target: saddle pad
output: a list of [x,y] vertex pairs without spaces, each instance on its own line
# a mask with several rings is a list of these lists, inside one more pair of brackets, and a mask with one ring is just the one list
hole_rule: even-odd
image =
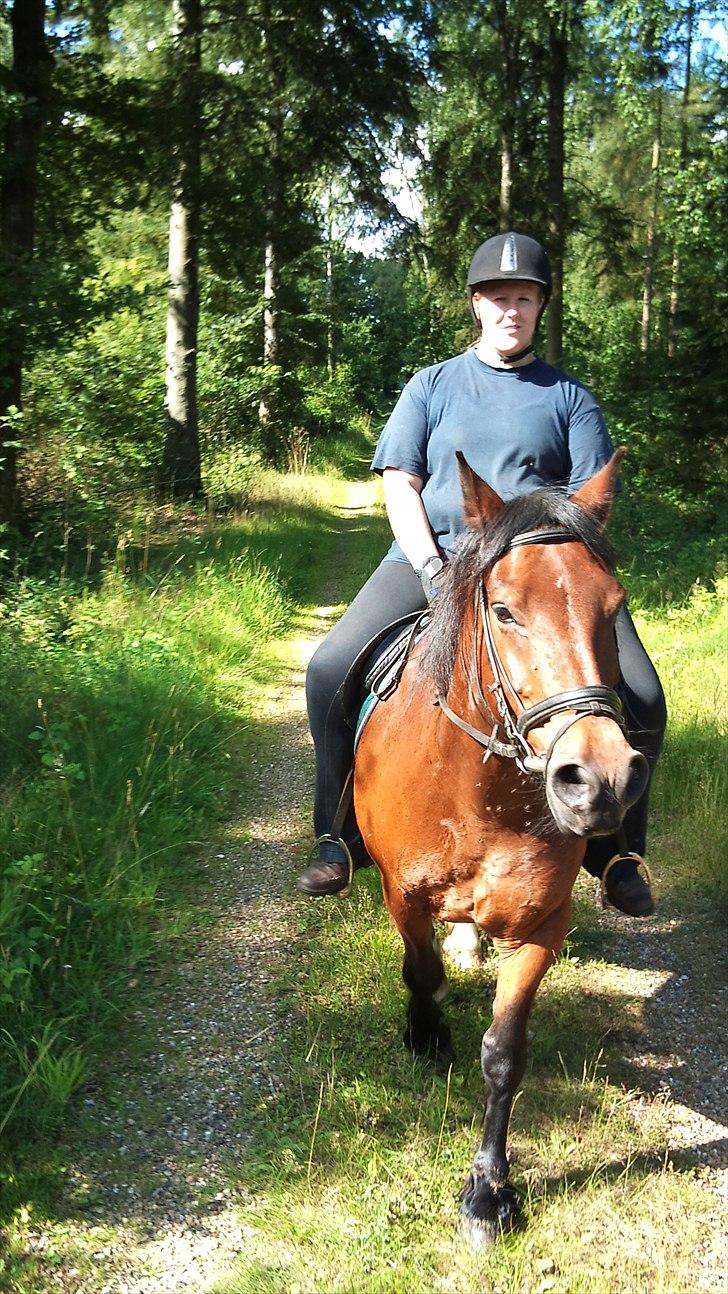
[[397,631],[394,637],[388,635],[378,645],[370,659],[364,678],[364,698],[356,718],[354,749],[356,750],[361,735],[369,718],[377,704],[391,696],[397,687],[411,648],[425,630],[430,617],[429,612],[417,614],[404,628]]
[[370,693],[365,699],[361,707],[356,723],[354,743],[354,751],[356,752],[360,737],[371,714],[379,702],[380,698],[375,695]]

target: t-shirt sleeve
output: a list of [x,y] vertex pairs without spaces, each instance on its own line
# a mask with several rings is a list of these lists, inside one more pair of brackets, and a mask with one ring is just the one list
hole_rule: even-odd
[[568,440],[570,468],[567,492],[571,496],[608,462],[613,452],[613,445],[601,410],[595,398],[587,388],[575,383],[573,389],[568,424]]
[[418,373],[413,376],[406,385],[380,436],[371,465],[371,471],[382,473],[386,467],[396,468],[417,476],[426,481],[428,477],[427,462],[428,427],[427,422],[427,395],[422,376]]

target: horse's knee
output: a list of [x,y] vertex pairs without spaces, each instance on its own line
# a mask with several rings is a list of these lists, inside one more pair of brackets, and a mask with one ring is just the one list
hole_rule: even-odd
[[426,1057],[442,1067],[449,1066],[454,1057],[449,1028],[443,1019],[440,1008],[432,998],[413,997],[409,1000],[404,1039],[405,1044],[414,1055]]
[[442,961],[430,938],[415,945],[406,944],[403,972],[403,979],[410,993],[404,1039],[406,1044],[413,1054],[427,1056],[440,1064],[449,1063],[453,1056],[449,1029],[442,1019],[440,1004],[447,992],[447,982]]
[[432,947],[423,952],[406,949],[402,972],[405,985],[414,996],[437,997],[439,1001],[444,997],[447,985],[443,963],[439,955]]

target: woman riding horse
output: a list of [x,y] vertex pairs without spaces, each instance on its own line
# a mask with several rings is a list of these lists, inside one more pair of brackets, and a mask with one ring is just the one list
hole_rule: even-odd
[[[379,441],[371,468],[383,476],[386,507],[395,540],[388,553],[312,658],[307,677],[308,714],[316,752],[315,827],[319,856],[299,877],[298,888],[311,897],[348,892],[351,868],[370,862],[351,809],[336,839],[330,836],[353,757],[353,737],[341,689],[350,666],[369,641],[388,624],[435,601],[446,565],[465,527],[456,451],[462,451],[471,468],[503,498],[512,499],[545,486],[557,486],[573,497],[609,460],[613,449],[599,405],[583,384],[534,355],[534,337],[552,291],[548,254],[537,240],[511,231],[489,239],[475,251],[467,281],[470,310],[481,337],[463,354],[416,373],[405,387]],[[661,748],[667,718],[661,683],[640,641],[626,606],[620,607],[615,625],[622,697],[631,745],[646,757],[651,777]],[[627,812],[619,835],[590,839],[583,866],[602,881],[603,892],[614,907],[631,916],[647,915],[655,909],[649,884],[638,869],[646,844],[648,789]]]

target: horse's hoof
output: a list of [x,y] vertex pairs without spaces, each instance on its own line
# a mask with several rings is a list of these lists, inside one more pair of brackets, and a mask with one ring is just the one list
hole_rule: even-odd
[[461,1192],[460,1231],[474,1250],[485,1248],[492,1244],[504,1233],[518,1229],[523,1225],[523,1217],[518,1196],[512,1185],[494,1186],[470,1172]]
[[478,1219],[467,1217],[461,1213],[459,1220],[459,1231],[462,1238],[473,1252],[481,1252],[492,1247],[499,1237],[500,1233],[497,1228]]
[[454,1060],[455,1055],[452,1043],[450,1030],[446,1024],[440,1023],[433,1029],[425,1029],[416,1025],[410,1020],[407,1024],[403,1036],[405,1045],[414,1055],[428,1060],[433,1063],[437,1069],[446,1072]]

